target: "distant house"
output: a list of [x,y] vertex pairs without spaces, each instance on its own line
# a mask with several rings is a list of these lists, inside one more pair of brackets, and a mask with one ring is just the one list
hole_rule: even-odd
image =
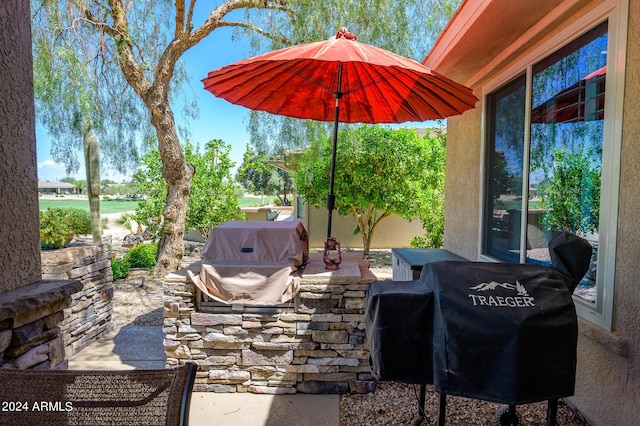
[[64,182],[48,182],[38,181],[38,191],[39,195],[51,195],[74,194],[78,194],[82,191],[74,185],[70,183]]

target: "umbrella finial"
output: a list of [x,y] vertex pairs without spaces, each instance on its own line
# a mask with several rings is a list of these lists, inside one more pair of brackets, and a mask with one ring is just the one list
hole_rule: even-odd
[[357,40],[357,38],[354,34],[350,33],[346,27],[341,27],[336,35],[336,39],[343,38],[345,38],[351,40]]

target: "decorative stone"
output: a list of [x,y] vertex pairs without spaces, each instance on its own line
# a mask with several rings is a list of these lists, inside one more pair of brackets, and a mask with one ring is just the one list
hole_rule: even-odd
[[14,318],[30,311],[38,310],[52,303],[68,297],[75,292],[82,289],[82,283],[70,280],[43,280],[0,294],[0,321],[9,318]]
[[345,299],[345,309],[364,309],[365,300],[361,298],[357,299],[353,298],[347,298],[349,299]]
[[339,354],[335,351],[331,350],[312,350],[300,349],[294,351],[294,355],[297,356],[320,357],[334,357],[338,355]]
[[301,298],[301,302],[299,312],[309,314],[316,314],[329,313],[332,309],[338,305],[339,301],[334,299],[327,298],[325,299],[321,299]]
[[179,345],[177,348],[169,349],[165,346],[165,354],[169,357],[180,359],[191,359],[191,353],[189,347],[186,345]]
[[341,330],[336,330],[334,331],[314,331],[312,335],[313,341],[321,343],[347,343],[349,338],[348,332]]
[[227,370],[213,369],[209,371],[208,379],[214,380],[223,384],[242,383],[251,378],[251,374],[247,371],[231,370]]
[[233,356],[209,356],[198,362],[199,365],[212,366],[220,366],[224,365],[233,366],[237,359]]
[[42,344],[30,350],[24,354],[15,359],[12,363],[17,369],[22,370],[29,368],[37,364],[49,360],[49,346],[46,344]]
[[316,322],[338,322],[342,321],[342,315],[336,314],[328,313],[326,314],[317,314],[311,315],[311,321]]
[[59,364],[64,361],[65,357],[65,350],[64,341],[61,334],[55,339],[48,343],[49,347],[49,356],[50,366],[53,367]]
[[264,351],[258,352],[248,349],[242,351],[242,365],[246,366],[259,365],[270,365],[274,366],[283,365],[287,365],[291,363],[293,359],[293,350],[283,351]]
[[191,316],[191,324],[194,325],[242,325],[242,314],[214,314],[194,312]]
[[329,365],[350,366],[357,366],[360,364],[359,360],[355,359],[335,357],[336,358],[310,358],[308,361],[309,364],[314,365]]
[[277,395],[290,394],[296,394],[296,389],[292,387],[281,387],[261,386],[257,386],[251,385],[248,390],[250,393],[263,394]]
[[331,366],[313,365],[305,364],[307,365],[287,366],[287,370],[292,372],[301,373],[335,373],[339,372],[339,366]]
[[9,346],[11,342],[12,336],[12,330],[2,330],[4,331],[0,331],[0,353],[4,352]]
[[333,382],[311,381],[304,381],[296,384],[296,390],[301,393],[316,394],[343,394],[349,392],[349,384],[344,382]]
[[44,328],[43,320],[39,320],[32,323],[13,329],[12,345],[17,346],[23,345],[28,342],[40,336]]

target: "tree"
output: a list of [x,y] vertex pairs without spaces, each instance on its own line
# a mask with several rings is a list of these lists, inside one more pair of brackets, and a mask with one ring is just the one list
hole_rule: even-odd
[[580,233],[584,235],[598,230],[601,183],[601,173],[598,165],[593,159],[593,155],[589,152],[567,152],[566,148],[554,149],[554,158],[551,178],[541,186],[541,196],[540,207],[546,211],[541,221],[548,230],[563,230],[573,233]]
[[425,231],[424,235],[412,238],[411,247],[430,248],[441,248],[444,244],[444,201],[445,179],[446,139],[446,133],[438,130],[423,137],[428,141],[428,149],[424,152],[423,165],[424,181],[422,181],[422,190],[418,199],[419,207],[419,218]]
[[[220,140],[212,140],[206,144],[204,153],[200,152],[197,146],[189,143],[184,147],[185,159],[196,168],[191,188],[186,219],[186,229],[199,230],[206,239],[214,227],[223,222],[239,218],[242,214],[239,207],[230,171],[236,165],[229,159],[230,147]],[[147,197],[139,203],[134,215],[135,220],[142,224],[146,225],[154,237],[158,238],[162,231],[164,218],[162,212],[168,188],[162,176],[159,150],[152,150],[142,158],[143,166],[134,173],[133,179],[135,183],[139,185],[139,191]]]
[[267,196],[276,195],[280,201],[282,205],[289,205],[288,193],[290,195],[292,188],[292,180],[289,173],[270,164],[264,150],[260,149],[254,150],[251,146],[247,146],[243,158],[243,162],[238,169],[236,175],[236,179],[245,189],[258,195]]
[[[172,105],[172,96],[185,80],[180,60],[185,52],[199,43],[216,29],[226,27],[237,28],[259,51],[265,47],[260,42],[269,41],[272,48],[327,38],[343,25],[348,25],[365,41],[385,47],[403,47],[394,51],[402,53],[422,43],[433,19],[443,20],[439,13],[432,13],[431,6],[454,5],[459,0],[383,0],[375,2],[337,2],[289,0],[227,0],[219,2],[199,26],[194,21],[197,1],[142,0],[138,1],[110,0],[32,0],[34,13],[34,45],[39,114],[53,137],[55,149],[64,150],[73,144],[73,133],[66,130],[55,117],[62,116],[65,123],[79,123],[90,116],[95,126],[118,137],[99,136],[105,150],[112,143],[120,146],[109,151],[119,153],[110,160],[117,163],[137,156],[136,137],[140,133],[146,142],[150,140],[144,124],[150,122],[154,129],[162,167],[162,175],[167,184],[167,196],[164,208],[156,274],[163,274],[179,269],[184,249],[183,239],[189,192],[195,168],[186,162],[181,148]],[[414,53],[421,58],[428,50],[422,49]],[[57,86],[65,77],[69,84]]]
[[[427,218],[431,208],[441,209],[440,205],[434,206],[427,201],[441,198],[444,163],[443,147],[439,139],[429,136],[421,138],[415,130],[362,125],[357,127],[350,127],[340,132],[336,163],[338,164],[335,175],[336,209],[339,214],[352,215],[358,224],[354,233],[361,233],[365,257],[369,255],[370,246],[377,226],[385,219],[394,214],[410,220],[423,216]],[[311,145],[310,149],[302,156],[294,177],[297,191],[308,203],[317,207],[324,206],[329,182],[331,139],[326,138]]]

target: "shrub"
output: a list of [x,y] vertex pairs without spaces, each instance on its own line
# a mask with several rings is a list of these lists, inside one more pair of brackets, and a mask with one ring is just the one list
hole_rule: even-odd
[[90,213],[86,210],[72,208],[68,208],[69,216],[68,214],[68,219],[72,229],[76,234],[92,234],[92,229]]
[[128,263],[122,259],[116,258],[111,259],[111,267],[113,275],[113,280],[115,280],[127,277],[129,273],[130,267]]
[[48,208],[46,211],[40,212],[40,231],[41,247],[44,249],[52,249],[65,247],[73,238],[75,234],[82,234],[91,233],[91,225],[89,213],[79,209],[63,208]]
[[156,259],[158,247],[156,243],[142,243],[131,248],[124,256],[124,260],[128,263],[131,268],[146,268],[153,267],[156,263]]

